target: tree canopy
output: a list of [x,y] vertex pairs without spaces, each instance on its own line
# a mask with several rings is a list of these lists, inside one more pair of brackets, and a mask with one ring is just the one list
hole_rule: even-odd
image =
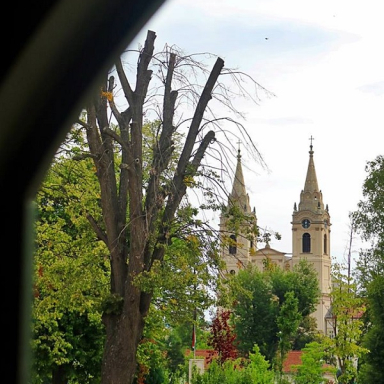
[[49,378],[56,384],[77,382],[94,383],[100,379],[100,368],[105,334],[101,319],[103,302],[108,295],[109,279],[109,268],[107,248],[90,229],[88,221],[84,213],[91,212],[97,219],[101,213],[98,203],[97,181],[92,161],[76,162],[63,158],[54,162],[37,194],[36,203],[36,210],[34,266],[34,295],[32,315],[32,334],[33,366],[31,379],[34,384],[46,382]]
[[[265,271],[261,271],[255,266],[251,265],[243,269],[229,280],[230,295],[233,299],[233,319],[238,341],[238,350],[247,355],[256,343],[262,353],[271,363],[275,357],[280,342],[279,331],[284,332],[284,351],[293,341],[293,336],[297,331],[298,324],[297,320],[301,320],[312,312],[319,299],[319,291],[316,273],[311,265],[303,258],[292,270],[283,270],[274,266],[267,267]],[[285,311],[285,315],[295,319],[296,330],[286,329],[282,316]]]
[[384,375],[384,367],[382,363],[384,358],[384,281],[383,277],[384,271],[384,157],[380,155],[372,161],[367,162],[365,169],[367,174],[363,184],[363,198],[358,204],[358,209],[351,213],[351,217],[354,231],[360,235],[362,239],[368,243],[366,248],[360,250],[356,270],[357,282],[359,286],[359,294],[363,296],[366,306],[366,311],[363,318],[365,325],[365,333],[362,340],[362,345],[370,351],[359,360],[359,380],[367,384],[379,382]]

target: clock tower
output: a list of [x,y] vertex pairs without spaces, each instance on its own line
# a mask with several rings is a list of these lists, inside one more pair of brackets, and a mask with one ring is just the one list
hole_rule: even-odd
[[330,227],[331,226],[328,205],[324,206],[322,193],[318,186],[313,155],[314,154],[312,142],[312,136],[309,154],[309,161],[304,188],[301,192],[299,206],[295,202],[292,218],[292,265],[298,264],[299,260],[304,258],[313,264],[318,276],[319,284],[319,288],[321,292],[320,300],[315,311],[312,315],[316,318],[317,324],[317,328],[325,333],[325,317],[330,306],[331,272],[330,237],[331,232]]

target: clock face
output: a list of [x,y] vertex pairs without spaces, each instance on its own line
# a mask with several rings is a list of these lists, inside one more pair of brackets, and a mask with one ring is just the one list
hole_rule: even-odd
[[309,228],[310,224],[310,221],[308,219],[304,219],[302,222],[302,227],[305,228]]

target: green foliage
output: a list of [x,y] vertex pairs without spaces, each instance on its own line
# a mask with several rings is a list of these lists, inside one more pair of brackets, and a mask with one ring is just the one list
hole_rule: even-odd
[[[170,243],[167,247],[163,263],[155,262],[152,267],[150,272],[145,272],[137,277],[136,282],[142,290],[153,293],[154,310],[159,310],[166,325],[174,325],[178,323],[184,323],[191,320],[191,315],[197,307],[201,313],[206,310],[214,304],[215,298],[212,292],[216,291],[218,264],[220,260],[214,248],[216,246],[202,231],[201,235],[192,233],[180,233],[171,239]],[[183,219],[186,224],[188,219],[192,221],[194,217],[188,216],[197,213],[188,209],[189,213],[180,220],[180,226]]]
[[384,276],[378,276],[367,286],[367,308],[369,323],[368,332],[364,335],[362,345],[369,350],[369,353],[363,356],[360,361],[359,382],[370,384],[380,382],[384,376],[384,367],[383,363],[384,359]]
[[308,344],[316,341],[320,341],[321,335],[317,329],[316,319],[309,315],[303,317],[300,323],[295,336],[293,340],[292,349],[295,350],[301,350]]
[[339,381],[349,383],[357,378],[357,366],[356,361],[369,351],[360,345],[363,325],[362,316],[366,309],[366,305],[362,299],[358,294],[356,285],[351,278],[343,272],[343,267],[337,263],[333,263],[332,277],[333,285],[331,293],[332,323],[334,334],[334,338],[328,338],[327,349],[332,356],[337,360],[337,364],[341,371]]
[[102,311],[107,314],[113,314],[117,315],[121,313],[121,311],[123,303],[123,298],[120,296],[116,294],[110,294],[105,297],[105,298],[102,305]]
[[164,378],[166,365],[165,362],[164,346],[163,341],[167,332],[167,330],[154,326],[152,321],[152,324],[147,324],[144,334],[137,351],[137,358],[139,367],[138,378],[138,382],[142,382],[144,381],[150,383],[155,380],[156,383],[161,383],[160,379]]
[[330,366],[326,366],[325,364],[326,351],[325,353],[326,346],[321,343],[317,342],[311,342],[304,348],[303,348],[301,357],[302,363],[301,365],[295,365],[291,367],[296,371],[294,380],[296,384],[321,384],[325,382],[324,375],[325,372],[332,374],[336,374],[336,369]]
[[186,343],[190,341],[190,332],[188,332],[188,341],[183,342],[182,338],[176,328],[171,330],[169,335],[165,342],[166,356],[167,366],[169,370],[170,374],[170,382],[173,383],[172,379],[182,376],[183,374],[187,375],[187,370],[185,368],[185,347]]
[[[162,378],[164,384],[179,384],[184,381],[188,374],[188,359],[193,358],[193,351],[187,356],[186,351],[191,348],[191,337],[192,321],[185,323],[177,323],[171,327],[168,326],[164,327],[164,322],[161,318],[161,311],[152,312],[155,306],[151,306],[151,312],[146,320],[145,334],[139,346],[138,353],[138,358],[140,369],[139,374],[140,382],[151,384],[155,380],[159,380]],[[204,320],[200,318],[196,321],[200,324],[196,329],[197,333],[197,349],[208,349],[206,342],[210,331],[204,331]]]
[[240,271],[230,282],[231,293],[234,298],[234,303],[233,310],[235,327],[239,343],[238,348],[241,353],[246,356],[253,348],[256,343],[260,349],[261,353],[271,362],[275,355],[277,348],[278,339],[277,334],[278,330],[276,321],[279,311],[279,307],[278,298],[272,294],[272,288],[267,275],[260,272],[257,268],[249,266],[245,269]]
[[[188,356],[186,351],[191,348],[191,340],[192,320],[181,324],[177,319],[172,326],[165,324],[160,311],[152,305],[151,310],[146,320],[146,325],[144,335],[138,349],[138,354],[139,370],[137,382],[142,382],[146,384],[152,384],[153,381],[161,380],[165,384],[179,384],[184,381],[188,374],[188,360],[194,356],[192,350]],[[209,349],[207,342],[210,333],[206,324],[203,316],[199,316],[197,320],[198,326],[196,330],[197,349]]]
[[279,268],[274,269],[270,274],[270,276],[273,292],[278,298],[280,303],[284,303],[286,292],[291,291],[298,300],[298,310],[302,315],[304,317],[310,315],[315,309],[320,296],[317,274],[313,267],[313,265],[303,258],[294,266],[292,270],[283,270]]
[[67,159],[56,159],[48,173],[37,195],[36,203],[37,209],[37,218],[35,227],[36,245],[34,256],[34,296],[32,312],[32,336],[33,364],[31,382],[37,384],[58,376],[70,383],[98,383],[104,340],[104,327],[101,320],[101,309],[102,303],[108,292],[109,270],[106,247],[98,240],[90,229],[86,214],[91,211],[96,219],[100,217],[100,208],[98,204],[98,192],[93,166],[90,162],[77,163]]
[[363,185],[363,199],[358,204],[358,210],[350,214],[353,220],[354,229],[360,234],[361,234],[364,240],[374,240],[378,243],[383,243],[384,239],[384,160],[384,156],[379,156],[373,161],[367,162],[365,169],[368,174]]
[[[264,271],[260,271],[256,266],[250,266],[241,270],[228,282],[233,302],[234,323],[239,343],[238,348],[245,356],[252,350],[254,344],[259,346],[261,353],[271,362],[276,354],[280,339],[278,335],[279,329],[278,320],[281,309],[288,298],[297,304],[297,318],[301,319],[308,314],[308,309],[314,308],[319,298],[319,292],[316,272],[306,260],[302,260],[292,271],[283,270],[275,266],[268,268]],[[298,327],[295,321],[296,332]],[[287,296],[287,292],[293,292]],[[291,338],[295,333],[289,337],[291,343]],[[296,314],[291,315],[296,318]]]
[[249,214],[244,212],[244,210],[237,204],[228,204],[230,205],[222,210],[222,216],[226,218],[226,226],[228,231],[237,235],[241,234],[252,240],[258,235],[258,229],[256,223],[256,218],[253,213]]
[[276,364],[281,377],[283,371],[283,363],[289,350],[291,350],[292,346],[293,336],[297,331],[298,326],[302,317],[298,310],[298,299],[294,295],[293,291],[287,291],[284,297],[284,302],[281,306],[279,314],[277,318],[278,334],[279,338],[278,347],[278,354],[276,358]]
[[363,240],[368,241],[370,245],[369,249],[361,250],[357,264],[356,273],[361,294],[365,296],[367,311],[364,318],[366,334],[363,336],[362,345],[369,350],[368,354],[362,356],[359,362],[359,381],[368,384],[380,382],[384,374],[384,314],[384,293],[384,213],[384,156],[378,156],[375,160],[367,163],[366,168],[367,176],[363,185],[363,199],[358,204],[358,210],[351,214],[355,231],[360,234]]
[[[138,277],[137,282],[143,290],[153,292],[153,299],[149,314],[146,318],[146,326],[144,332],[144,337],[138,349],[138,360],[146,381],[155,369],[158,374],[162,368],[169,382],[175,381],[185,374],[184,366],[185,350],[191,347],[192,328],[193,320],[192,315],[196,309],[198,317],[197,338],[198,347],[206,347],[204,341],[208,337],[203,338],[204,320],[204,311],[212,304],[214,299],[208,290],[198,288],[214,282],[214,276],[211,272],[212,261],[203,257],[205,246],[203,238],[191,234],[173,238],[166,251],[164,264],[156,263],[149,273],[144,273]],[[189,213],[184,216],[182,220],[187,220],[189,214],[195,214],[193,210],[188,210]]]
[[34,322],[33,359],[33,370],[31,383],[43,383],[55,376],[60,372],[68,383],[97,383],[99,380],[99,373],[102,355],[104,336],[104,330],[100,321],[100,316],[93,316],[89,313],[67,312],[55,309],[56,315],[55,319],[51,316]]
[[[143,181],[144,187],[147,187],[149,179],[156,165],[153,164],[153,156],[156,144],[158,146],[159,136],[161,129],[162,122],[158,120],[150,121],[146,120],[143,125],[142,131],[143,141],[142,149],[143,151]],[[172,148],[172,153],[170,163],[166,170],[160,174],[160,181],[162,186],[162,190],[165,191],[169,189],[169,183],[171,182],[173,174],[176,168],[177,162],[182,146],[183,134],[177,131],[173,133]],[[114,129],[118,132],[120,131],[119,126],[115,126]]]
[[261,354],[258,347],[255,346],[249,355],[249,359],[226,360],[222,366],[217,360],[213,360],[206,371],[202,375],[196,374],[193,376],[193,380],[191,384],[261,384],[274,384],[274,374],[270,369],[270,365]]

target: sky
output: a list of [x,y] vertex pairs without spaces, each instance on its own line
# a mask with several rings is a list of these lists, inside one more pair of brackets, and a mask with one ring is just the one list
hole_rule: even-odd
[[[258,223],[261,227],[280,232],[282,240],[271,240],[271,248],[288,253],[292,250],[291,222],[294,204],[299,203],[300,193],[304,186],[309,158],[310,137],[313,137],[314,160],[319,187],[322,191],[324,204],[328,204],[331,220],[331,254],[339,261],[346,261],[350,240],[348,212],[356,210],[358,201],[362,199],[362,186],[367,174],[365,170],[366,163],[384,153],[384,53],[383,49],[384,25],[382,18],[384,7],[379,0],[352,1],[336,0],[168,0],[144,27],[130,46],[134,48],[143,43],[148,29],[157,32],[156,48],[162,49],[165,44],[179,46],[185,53],[210,52],[223,58],[226,67],[235,68],[250,75],[274,96],[261,95],[258,103],[242,103],[247,118],[243,122],[269,169],[258,166],[242,151],[242,158],[245,183],[249,193],[251,206],[256,208]],[[355,235],[352,240],[352,259],[356,259],[363,244]],[[214,215],[212,221],[218,221]]]

